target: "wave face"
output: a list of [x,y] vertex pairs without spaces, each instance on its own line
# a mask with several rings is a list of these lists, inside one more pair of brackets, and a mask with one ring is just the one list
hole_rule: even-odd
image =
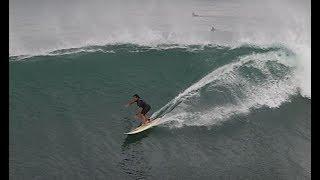
[[[125,62],[128,71],[122,73],[134,74],[130,69],[132,62],[140,58],[145,59],[150,58],[147,63],[162,63],[164,58],[157,59],[159,55],[165,56],[166,61],[170,61],[170,59],[178,59],[171,65],[165,64],[159,69],[162,73],[150,76],[160,84],[154,85],[150,82],[143,81],[147,84],[153,86],[158,86],[165,81],[170,81],[170,83],[175,83],[175,79],[170,77],[163,78],[161,74],[166,72],[167,66],[172,66],[172,68],[182,68],[181,62],[196,69],[185,73],[184,85],[177,89],[177,95],[170,100],[161,108],[152,115],[152,118],[162,117],[163,121],[167,122],[171,122],[171,127],[192,126],[210,126],[235,116],[248,114],[251,110],[258,109],[262,107],[277,108],[283,103],[290,101],[291,97],[298,95],[306,96],[302,93],[300,83],[296,54],[286,48],[277,46],[265,48],[246,46],[235,48],[216,46],[188,46],[182,47],[178,45],[156,46],[158,47],[141,46],[131,45],[122,45],[95,46],[54,51],[44,56],[14,56],[10,58],[10,62],[14,64],[18,62],[53,59],[62,59],[72,57],[91,57],[100,56],[107,59],[113,59],[112,62],[119,60]],[[184,58],[193,59],[195,62],[182,61]],[[201,66],[195,68],[192,64],[201,62]],[[127,83],[126,79],[114,79],[123,83]],[[178,75],[173,72],[169,76],[174,77]],[[150,69],[157,68],[152,65]],[[135,77],[140,78],[138,73]],[[115,69],[124,68],[123,66]],[[108,83],[117,83],[113,81]],[[109,76],[117,72],[113,72]],[[125,59],[120,59],[124,56]]]

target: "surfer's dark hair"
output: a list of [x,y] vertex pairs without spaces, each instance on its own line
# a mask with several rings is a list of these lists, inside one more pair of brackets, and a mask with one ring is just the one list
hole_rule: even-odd
[[133,97],[139,98],[141,97],[137,94],[134,94]]

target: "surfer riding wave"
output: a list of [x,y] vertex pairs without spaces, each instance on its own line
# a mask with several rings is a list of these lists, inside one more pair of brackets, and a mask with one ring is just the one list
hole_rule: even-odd
[[134,96],[133,94],[133,99],[129,101],[129,103],[125,106],[127,107],[133,104],[133,103],[137,103],[137,106],[141,108],[141,111],[140,108],[136,115],[135,117],[136,117],[141,120],[142,120],[143,124],[146,124],[150,122],[151,120],[145,115],[150,111],[151,107],[149,104],[148,104],[142,99],[141,99],[139,95],[135,94]]

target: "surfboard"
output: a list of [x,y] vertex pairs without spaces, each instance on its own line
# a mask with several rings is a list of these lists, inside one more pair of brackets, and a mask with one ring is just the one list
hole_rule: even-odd
[[160,120],[159,118],[154,120],[153,120],[150,122],[144,125],[142,125],[134,129],[127,133],[123,133],[129,135],[130,135],[139,133],[155,126],[159,124]]

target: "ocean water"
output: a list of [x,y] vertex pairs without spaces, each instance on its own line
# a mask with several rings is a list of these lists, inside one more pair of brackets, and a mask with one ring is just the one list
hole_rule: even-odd
[[[10,4],[9,65],[9,165],[10,179],[311,179],[311,99],[310,1],[274,1],[258,2],[247,0],[242,2],[232,1],[179,1],[73,1],[32,1],[11,0]],[[141,123],[134,116],[137,106],[123,107],[136,92],[152,106],[149,115],[153,118],[161,118],[162,124],[132,137],[123,134]],[[200,16],[193,18],[192,12]],[[212,24],[216,30],[210,31]]]

